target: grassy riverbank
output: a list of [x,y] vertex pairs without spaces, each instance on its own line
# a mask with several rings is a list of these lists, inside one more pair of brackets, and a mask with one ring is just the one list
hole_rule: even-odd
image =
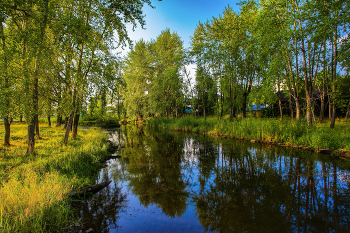
[[289,146],[299,146],[311,148],[315,150],[327,148],[337,150],[345,150],[350,151],[350,123],[343,121],[337,122],[334,130],[329,129],[329,123],[317,123],[308,128],[307,122],[303,120],[299,122],[291,122],[287,119],[281,122],[279,119],[263,118],[249,118],[241,120],[234,120],[231,123],[227,117],[217,122],[216,117],[210,117],[204,122],[204,118],[184,117],[179,119],[159,118],[152,118],[148,120],[148,125],[177,130],[192,132],[204,132],[209,134],[248,140],[254,140],[257,142],[277,143]]
[[[106,143],[107,136],[101,129],[96,129],[80,130],[77,140],[70,140],[67,146],[62,144],[64,133],[62,128],[40,126],[41,138],[36,141],[36,145],[35,154],[31,156],[25,156],[27,142],[27,125],[16,123],[11,126],[11,147],[0,146],[0,232],[40,232],[61,231],[63,226],[68,224],[72,213],[68,205],[69,201],[68,194],[71,190],[92,184],[100,165],[98,160],[108,155]],[[4,130],[0,130],[0,138],[4,138]]]

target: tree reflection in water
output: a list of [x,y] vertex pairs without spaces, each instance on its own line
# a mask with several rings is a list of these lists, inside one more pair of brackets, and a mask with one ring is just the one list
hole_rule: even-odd
[[126,195],[120,192],[120,188],[113,183],[114,187],[109,186],[98,192],[98,195],[95,195],[93,198],[89,199],[89,203],[83,204],[81,209],[77,214],[78,219],[80,219],[85,229],[92,228],[96,232],[109,232],[109,228],[118,228],[118,220],[121,214],[125,211],[127,204]]
[[[114,184],[125,183],[142,206],[151,208],[155,205],[163,214],[171,219],[173,225],[190,224],[193,219],[182,219],[180,218],[193,208],[202,227],[192,228],[192,232],[212,231],[217,232],[349,232],[350,214],[349,201],[349,162],[321,156],[301,150],[257,144],[229,139],[210,138],[199,135],[178,133],[159,130],[128,126],[123,128],[114,135],[120,143],[126,145],[122,151],[123,157],[101,175],[114,180]],[[102,232],[108,228],[108,224],[118,225],[118,216],[123,214],[125,205],[129,205],[116,186],[113,191],[118,193],[115,198],[109,189],[103,190],[101,198],[106,198],[105,203],[97,207],[90,206],[86,211],[95,217],[90,221],[101,222],[100,226],[95,226],[95,231]],[[169,231],[169,227],[160,228],[160,223],[154,231]],[[107,215],[107,220],[98,220],[103,214]],[[136,224],[137,218],[130,224]],[[162,221],[160,218],[153,221]]]
[[341,194],[342,189],[349,190],[348,183],[342,183],[343,187],[338,186],[337,174],[342,173],[334,162],[316,161],[317,157],[309,152],[278,148],[270,149],[266,146],[259,145],[254,149],[243,142],[225,140],[221,154],[216,159],[215,165],[211,163],[205,165],[211,167],[213,174],[210,178],[206,178],[207,172],[201,175],[205,180],[198,192],[193,198],[196,204],[199,220],[206,230],[224,232],[349,232],[349,194]]
[[147,207],[148,205],[155,204],[162,209],[163,213],[171,217],[180,216],[186,211],[187,205],[186,203],[188,195],[186,189],[186,183],[183,179],[181,161],[183,150],[183,142],[172,135],[162,133],[144,135],[143,128],[135,127],[129,128],[124,128],[128,135],[132,134],[133,146],[127,146],[124,151],[124,155],[128,165],[128,172],[130,176],[130,180],[129,184],[134,194],[137,195],[141,204]]

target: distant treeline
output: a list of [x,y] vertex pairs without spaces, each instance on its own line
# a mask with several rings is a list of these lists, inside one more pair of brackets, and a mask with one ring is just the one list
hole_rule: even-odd
[[[169,29],[162,32],[156,39],[149,42],[139,41],[127,57],[123,69],[126,86],[124,94],[124,105],[128,115],[134,118],[145,116],[177,116],[190,107],[196,115],[216,114],[218,119],[229,113],[231,119],[240,114],[244,119],[249,106],[275,106],[281,121],[286,113],[294,120],[305,116],[309,126],[314,121],[323,121],[326,113],[332,119],[330,128],[334,127],[336,116],[350,116],[350,84],[349,69],[350,45],[349,30],[350,18],[348,13],[350,5],[347,1],[328,2],[324,1],[292,1],[278,0],[276,1],[243,1],[239,12],[234,12],[229,6],[224,10],[223,14],[206,22],[199,23],[192,37],[192,46],[188,51],[184,50],[176,32],[171,33]],[[191,63],[196,65],[195,74],[184,67]],[[267,115],[276,116],[276,110],[264,109]]]

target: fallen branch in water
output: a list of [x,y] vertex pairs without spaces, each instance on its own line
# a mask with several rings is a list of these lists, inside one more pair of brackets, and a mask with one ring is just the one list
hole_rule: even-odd
[[112,181],[110,181],[112,180],[108,181],[93,185],[86,188],[82,191],[71,191],[69,195],[72,197],[76,197],[83,196],[86,192],[95,193],[96,193],[109,185]]

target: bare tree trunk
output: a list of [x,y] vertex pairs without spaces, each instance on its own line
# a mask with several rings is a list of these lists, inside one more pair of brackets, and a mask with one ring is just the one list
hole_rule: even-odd
[[220,99],[221,97],[221,106],[220,119],[222,119],[223,115],[223,101],[224,97],[222,92],[223,92],[221,89]]
[[[350,100],[349,103],[347,107],[347,111],[345,120],[347,121],[350,116]],[[349,84],[349,94],[350,92],[350,82]],[[348,74],[349,76],[349,73]]]
[[203,109],[204,119],[206,122],[206,111],[205,100],[204,89],[202,92],[203,104]]
[[281,94],[280,89],[279,80],[277,80],[278,93],[279,103],[280,117],[280,121],[283,121],[283,117],[282,104],[282,92]]
[[289,90],[289,107],[290,111],[291,121],[294,121],[294,111],[293,106],[292,93],[290,87]]
[[48,115],[47,113],[48,126],[51,127],[51,100],[49,100],[48,103]]
[[325,106],[326,88],[327,70],[326,52],[327,47],[326,45],[326,41],[325,39],[324,45],[323,62],[323,77],[322,94],[320,95],[321,101],[321,105],[319,121],[322,122],[324,119]]
[[329,113],[328,116],[329,114],[329,119],[332,119],[332,107],[330,97],[330,95],[328,95],[328,109]]
[[68,122],[66,131],[64,139],[64,144],[67,144],[68,142],[69,133],[71,129],[72,124],[75,113],[75,110],[73,110],[69,118],[69,121]]
[[28,146],[26,154],[27,156],[34,153],[35,141],[35,119],[36,118],[32,117],[31,122],[28,126]]
[[230,105],[230,121],[232,121],[233,115],[233,110],[234,112],[233,105],[233,99],[232,94],[233,96],[232,89],[232,79],[230,79],[230,89],[229,93]]
[[[5,20],[2,15],[0,15],[1,19],[0,21],[1,33],[2,46],[3,54],[3,72],[5,77],[4,80],[4,89],[7,91],[9,88],[8,66],[7,48],[6,43],[6,37],[5,37],[3,24]],[[9,115],[10,101],[9,97],[10,98],[9,94],[5,94],[4,97],[5,109],[4,110],[6,116],[4,118],[4,126],[5,130],[4,143],[5,147],[10,145],[10,137],[11,127],[10,129],[11,121]]]
[[243,101],[241,109],[242,114],[242,118],[246,118],[246,113],[247,103],[247,99],[248,93],[244,92],[243,93]]
[[350,116],[350,102],[347,107],[347,111],[345,120],[347,121]]
[[47,117],[48,121],[48,126],[51,127],[51,117],[49,113]]
[[[38,106],[39,102],[38,89],[39,75],[42,58],[43,54],[42,53],[42,49],[37,49],[35,56],[36,56],[35,61],[35,67],[33,84],[34,86],[33,90],[32,105],[32,110],[34,113],[31,119],[30,123],[28,127],[28,144],[27,155],[31,155],[34,151],[35,141],[35,129],[37,132],[37,136],[39,137],[39,129],[38,112],[39,110]],[[44,4],[43,20],[41,24],[39,25],[40,27],[40,37],[39,42],[42,47],[44,43],[44,37],[48,19],[48,1],[45,1]]]
[[9,146],[10,144],[10,131],[11,133],[10,126],[11,124],[9,120],[9,117],[5,117],[4,120],[5,133],[4,140],[4,144],[5,146]]
[[332,89],[333,95],[333,106],[332,117],[331,121],[330,128],[333,129],[335,125],[335,120],[336,108],[334,96],[335,91],[335,84],[337,72],[336,70],[337,68],[337,55],[338,57],[337,48],[337,39],[338,41],[337,32],[337,28],[335,28],[334,34],[334,38],[333,45],[335,46],[331,46],[335,49],[332,49],[332,81],[333,85]]
[[335,125],[336,110],[335,103],[335,101],[333,101],[333,106],[334,104],[332,111],[332,116],[331,121],[330,128],[333,129]]
[[[294,96],[296,107],[296,118],[299,122],[300,121],[301,115],[301,109],[299,99],[299,95],[297,90],[298,86],[297,82],[295,81],[298,81],[294,79],[293,81],[294,89],[293,87]],[[296,79],[300,78],[299,77],[299,65],[298,52],[298,48],[297,37],[296,35],[294,39],[295,49],[295,56],[296,74]],[[294,22],[294,26],[296,29],[296,26]]]
[[37,138],[40,138],[39,121],[39,117],[37,113],[36,115],[35,120],[35,129]]
[[117,109],[118,119],[120,119],[120,112],[119,99],[119,89],[118,87],[118,90],[117,99],[118,97],[117,102]]
[[56,127],[61,127],[62,121],[62,115],[57,115],[57,120]]
[[76,139],[78,130],[78,124],[80,116],[80,114],[76,113],[74,118],[73,125],[73,139]]
[[324,118],[325,104],[325,85],[323,85],[322,93],[320,97],[321,97],[321,105],[320,114],[319,121],[322,122]]
[[69,116],[66,116],[65,119],[64,130],[66,130],[68,126],[69,120]]
[[219,119],[219,114],[220,116],[219,109],[219,100],[217,88],[216,86],[216,93],[215,94],[216,98],[217,112],[217,122]]
[[67,144],[68,142],[69,133],[72,127],[72,125],[73,119],[76,113],[76,94],[77,90],[76,86],[74,86],[73,93],[73,97],[72,101],[73,105],[73,109],[69,119],[69,121],[67,126],[65,135],[64,140],[64,144]]

